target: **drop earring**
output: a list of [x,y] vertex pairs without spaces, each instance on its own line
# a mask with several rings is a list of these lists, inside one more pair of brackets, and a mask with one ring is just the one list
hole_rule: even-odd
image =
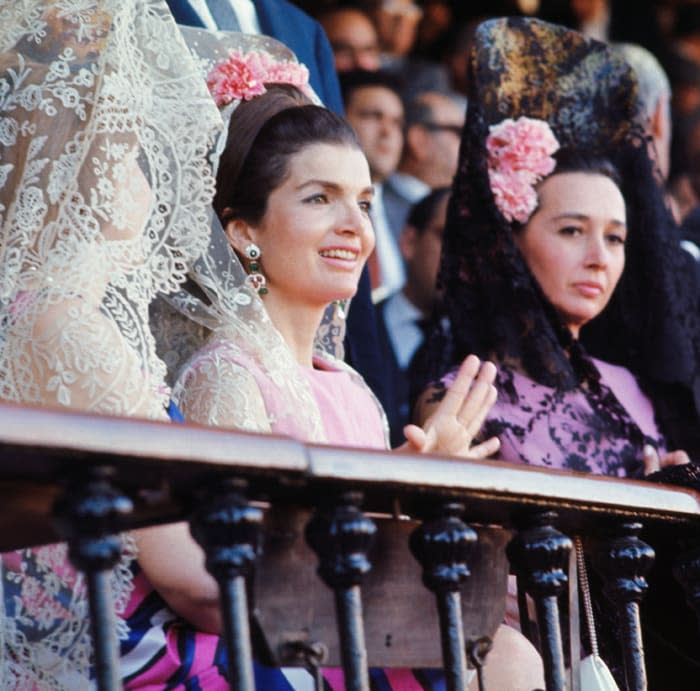
[[252,288],[256,290],[261,297],[268,293],[265,276],[260,272],[260,264],[261,250],[256,244],[251,243],[245,247],[244,252],[249,262],[249,273],[246,280]]

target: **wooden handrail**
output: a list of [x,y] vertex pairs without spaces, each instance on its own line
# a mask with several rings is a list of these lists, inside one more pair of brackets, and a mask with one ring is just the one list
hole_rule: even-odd
[[[109,465],[115,470],[115,482],[125,488],[138,488],[140,494],[133,520],[137,523],[158,519],[159,506],[164,511],[159,520],[173,520],[181,510],[177,500],[180,489],[190,489],[197,476],[224,472],[264,483],[265,495],[309,497],[309,488],[330,485],[364,490],[366,510],[387,513],[401,512],[412,513],[429,497],[450,496],[468,499],[468,511],[474,520],[507,523],[515,506],[535,506],[558,510],[567,526],[597,516],[634,517],[663,523],[700,521],[700,496],[691,490],[651,484],[646,482],[488,461],[474,461],[426,455],[398,454],[372,450],[306,444],[283,437],[240,432],[193,425],[180,425],[136,419],[89,415],[83,413],[0,404],[0,495],[12,501],[14,511],[23,505],[17,482],[56,488],[74,470],[94,464]],[[32,492],[25,496],[25,513],[37,519],[45,507]],[[14,536],[0,530],[0,550],[18,546]]]
[[[675,537],[700,535],[700,493],[637,481],[511,464],[301,443],[292,439],[199,426],[0,404],[0,552],[58,540],[56,517],[61,518],[61,535],[81,544],[81,531],[95,541],[121,530],[189,518],[208,556],[213,550],[234,561],[217,575],[229,617],[227,641],[240,678],[250,676],[245,580],[253,575],[221,536],[241,535],[241,547],[249,557],[256,551],[247,543],[253,534],[251,503],[269,507],[260,529],[269,542],[254,576],[258,593],[281,594],[276,574],[286,568],[299,574],[314,606],[324,598],[310,591],[316,567],[302,532],[318,557],[324,582],[334,590],[345,672],[358,688],[365,688],[364,645],[359,589],[364,574],[345,572],[343,564],[359,567],[370,544],[374,516],[382,534],[396,536],[410,562],[406,541],[421,561],[423,580],[437,597],[444,662],[450,689],[461,686],[464,672],[463,637],[460,610],[475,627],[492,629],[501,618],[493,603],[502,602],[507,566],[503,546],[509,541],[508,556],[538,604],[538,615],[544,622],[548,691],[563,689],[563,670],[556,601],[566,579],[564,572],[571,546],[568,534],[594,534],[615,545],[605,571],[620,610],[628,621],[627,641],[639,638],[638,603],[645,588],[644,573],[654,555],[638,537],[641,527],[658,528]],[[497,575],[486,572],[465,591],[461,584],[470,559],[464,540],[474,532],[467,522],[480,531],[482,550],[490,543],[498,549],[485,559]],[[103,608],[94,643],[104,662],[99,688],[115,688],[116,660],[110,646],[108,617]],[[643,654],[633,645],[624,661],[637,689],[645,689]],[[414,613],[419,610],[418,564],[402,564],[400,572],[413,574],[405,584]],[[84,567],[100,598],[90,599],[94,614],[104,602],[104,566]],[[313,610],[305,605],[277,635],[276,663],[286,659],[278,650],[297,622]],[[366,582],[368,598],[383,600],[381,557],[375,574]],[[491,600],[496,619],[476,622],[490,582],[497,584]],[[681,578],[692,591],[700,563],[693,553]],[[307,631],[328,632],[329,613],[308,621]],[[426,645],[411,658],[432,665],[439,651]],[[259,611],[254,616],[263,628],[271,621],[278,630],[284,617]],[[112,517],[96,533],[92,524],[104,522],[96,498],[111,506]],[[374,629],[382,630],[387,617],[376,607],[368,617]],[[286,562],[292,533],[302,562]],[[99,510],[93,521],[83,515],[80,504]],[[270,522],[282,516],[283,531],[277,534]],[[375,657],[383,663],[400,663],[403,658]],[[632,582],[640,585],[640,594],[625,589]],[[232,524],[221,532],[222,516]],[[384,541],[383,554],[393,553]],[[461,573],[458,584],[450,574]],[[493,528],[501,535],[488,537]],[[331,660],[340,654],[331,649]]]

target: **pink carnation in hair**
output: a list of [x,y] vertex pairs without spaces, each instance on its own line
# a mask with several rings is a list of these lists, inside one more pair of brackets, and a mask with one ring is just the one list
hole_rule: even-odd
[[223,106],[234,100],[248,100],[265,92],[265,71],[259,60],[255,54],[244,54],[239,51],[232,51],[227,59],[217,64],[210,72],[207,78],[207,83],[209,90],[218,106]]
[[486,141],[490,185],[498,209],[507,220],[525,223],[538,204],[534,185],[554,170],[555,162],[552,156],[559,148],[559,144],[547,121],[523,117],[516,120],[510,118],[490,127],[489,134]]
[[547,122],[522,116],[516,120],[510,118],[490,127],[486,143],[489,159],[489,166],[499,170],[526,171],[538,177],[547,176],[554,168],[555,162],[552,156],[559,148],[559,144]]
[[207,85],[217,105],[221,107],[235,100],[249,100],[266,92],[265,84],[276,83],[290,84],[311,95],[308,84],[309,74],[308,69],[302,64],[286,60],[278,61],[270,54],[264,51],[257,51],[244,54],[240,51],[232,51],[227,59],[217,64],[210,72],[207,78]]
[[502,172],[489,170],[489,181],[496,206],[507,221],[512,222],[526,223],[532,213],[537,207],[538,199],[533,184],[523,175],[516,173]]
[[311,95],[308,83],[309,81],[309,72],[306,66],[300,63],[289,61],[277,61],[268,53],[261,53],[261,62],[266,72],[265,83],[281,83],[293,85],[309,95]]

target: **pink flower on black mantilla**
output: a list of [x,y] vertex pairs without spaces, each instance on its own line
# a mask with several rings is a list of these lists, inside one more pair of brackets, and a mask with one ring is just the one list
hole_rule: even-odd
[[525,223],[537,206],[537,197],[534,187],[544,177],[554,171],[555,161],[552,156],[559,148],[559,144],[547,121],[525,117],[521,117],[516,120],[509,118],[489,128],[489,134],[486,141],[489,181],[496,205],[506,220]]

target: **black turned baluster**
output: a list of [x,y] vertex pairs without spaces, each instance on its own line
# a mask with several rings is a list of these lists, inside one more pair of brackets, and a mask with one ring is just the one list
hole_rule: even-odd
[[373,521],[364,515],[359,508],[362,498],[362,494],[349,492],[340,496],[336,505],[320,507],[306,527],[306,540],[319,558],[318,574],[325,583],[334,590],[341,655],[345,678],[345,688],[349,691],[369,691],[369,680],[360,588],[364,575],[370,570],[371,565],[366,556],[376,532],[376,526]]
[[567,584],[566,570],[572,546],[572,540],[552,527],[557,517],[555,512],[542,512],[523,516],[519,523],[519,531],[507,547],[507,554],[522,584],[535,601],[545,670],[546,691],[565,691],[565,669],[557,597]]
[[242,493],[247,485],[232,479],[218,479],[198,495],[196,507],[190,519],[190,530],[195,539],[202,547],[206,556],[206,567],[219,584],[224,635],[230,670],[230,689],[238,691],[255,691],[246,588],[246,579],[252,569],[259,550],[261,526],[263,514],[259,508],[250,505]]
[[413,555],[423,567],[422,579],[425,586],[435,594],[438,608],[443,661],[446,677],[446,684],[449,691],[467,691],[467,669],[465,644],[462,620],[460,586],[470,574],[467,563],[471,550],[477,539],[477,534],[459,518],[464,512],[464,505],[457,503],[449,503],[440,507],[436,517],[427,521],[413,531],[410,538],[410,548]]
[[91,618],[91,626],[95,663],[95,681],[100,691],[121,689],[113,600],[110,584],[110,571],[118,563],[121,553],[122,543],[118,534],[124,527],[124,519],[133,509],[132,501],[111,484],[112,469],[105,467],[92,467],[84,475],[71,481],[63,495],[58,499],[54,507],[55,523],[61,535],[68,541],[71,562],[86,575]]
[[618,525],[613,536],[595,555],[594,565],[604,579],[604,592],[617,607],[622,631],[626,683],[628,691],[644,691],[647,687],[647,683],[639,611],[639,604],[646,592],[648,585],[645,577],[652,565],[655,557],[654,550],[637,537],[643,526],[635,521]]
[[674,567],[673,572],[675,577],[682,585],[686,595],[686,600],[696,613],[700,626],[700,546],[693,549],[682,554],[678,559]]

